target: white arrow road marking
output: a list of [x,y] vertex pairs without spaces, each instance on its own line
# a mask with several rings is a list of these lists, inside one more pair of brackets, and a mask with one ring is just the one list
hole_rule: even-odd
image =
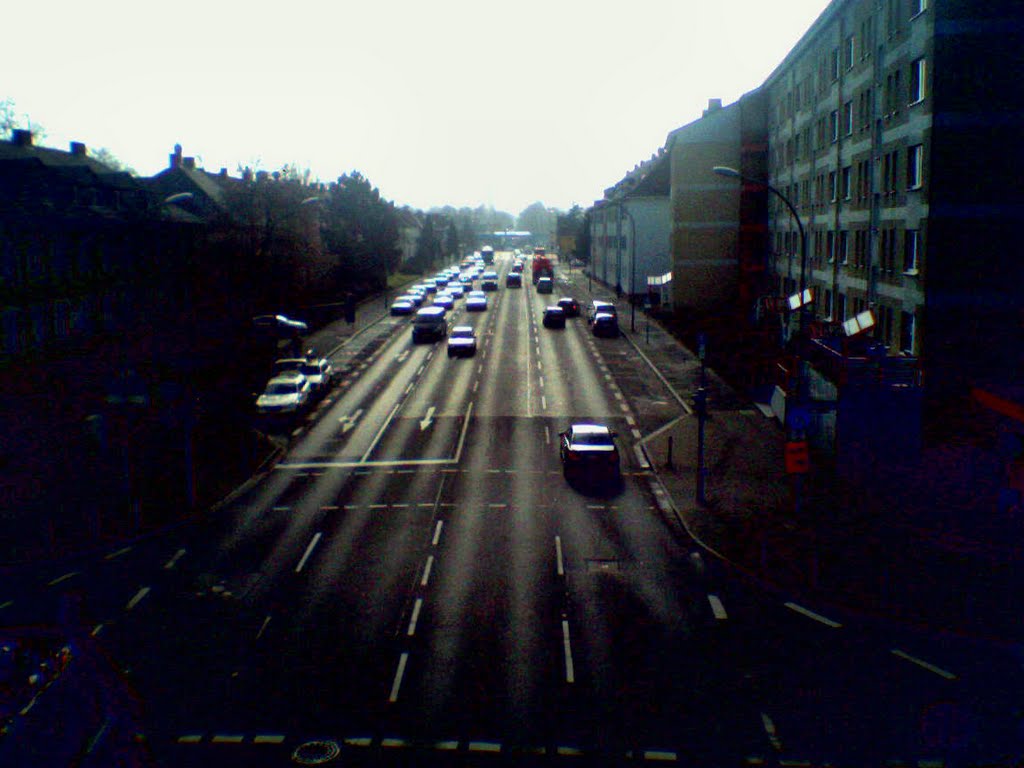
[[358,409],[353,414],[344,416],[339,418],[339,421],[342,425],[342,432],[346,433],[354,428],[356,422],[363,413],[363,409]]
[[435,411],[435,407],[431,405],[427,410],[425,417],[419,423],[420,429],[422,431],[430,427],[433,421],[433,415]]

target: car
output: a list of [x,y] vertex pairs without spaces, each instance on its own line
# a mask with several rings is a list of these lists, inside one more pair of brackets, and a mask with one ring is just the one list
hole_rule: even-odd
[[446,291],[436,293],[432,303],[435,306],[442,307],[446,310],[449,310],[453,308],[455,300],[453,296]]
[[324,395],[330,388],[333,381],[334,371],[332,364],[325,358],[307,357],[300,368],[300,372],[305,375],[311,386],[314,395],[319,396]]
[[615,441],[616,434],[607,425],[588,423],[572,424],[566,431],[559,434],[560,457],[566,477],[584,475],[594,479],[617,478],[620,471],[620,456]]
[[303,374],[296,372],[289,372],[272,378],[267,384],[263,393],[257,398],[256,407],[259,413],[265,415],[276,415],[298,413],[305,409],[311,399],[312,389],[310,382]]
[[411,289],[409,292],[396,298],[396,301],[401,300],[406,300],[412,302],[417,307],[421,306],[425,298],[425,293],[415,291]]
[[257,329],[269,331],[285,338],[303,334],[307,332],[308,328],[307,324],[301,321],[293,320],[282,315],[259,315],[252,319],[253,324]]
[[565,316],[568,318],[580,316],[580,305],[574,298],[568,297],[563,297],[558,300],[557,304],[562,307],[565,312]]
[[416,306],[412,300],[406,297],[400,297],[393,302],[390,309],[390,315],[395,316],[410,315],[415,311]]
[[471,357],[476,354],[477,346],[477,341],[473,326],[454,326],[451,331],[448,340],[448,358],[460,356],[465,357]]
[[522,288],[522,280],[521,273],[517,272],[509,272],[506,277],[506,288]]
[[436,341],[444,338],[447,334],[447,322],[445,309],[441,306],[434,305],[418,309],[412,321],[412,339],[413,343]]
[[545,328],[565,328],[566,319],[564,309],[559,306],[548,306],[544,311],[542,323]]
[[481,279],[481,288],[485,291],[497,291],[498,287],[498,276],[496,272],[492,271],[483,272]]
[[616,338],[619,334],[619,330],[617,316],[604,312],[596,314],[591,324],[592,332],[595,337]]
[[275,361],[272,367],[272,377],[281,376],[290,373],[302,373],[302,367],[306,362],[306,358],[295,357],[293,358],[280,359]]
[[465,289],[461,282],[450,282],[447,288],[447,292],[455,299],[460,299],[464,297]]
[[546,276],[538,278],[536,285],[536,290],[538,294],[549,294],[553,293],[553,282],[551,278]]
[[470,291],[467,296],[465,304],[467,311],[485,311],[488,307],[488,300],[485,292],[481,291]]
[[524,266],[522,261],[516,260],[511,267],[510,272],[517,273],[521,274],[523,272]]
[[588,312],[588,322],[592,323],[597,314],[609,314],[617,317],[617,308],[615,304],[605,301],[596,300],[592,302],[590,310]]

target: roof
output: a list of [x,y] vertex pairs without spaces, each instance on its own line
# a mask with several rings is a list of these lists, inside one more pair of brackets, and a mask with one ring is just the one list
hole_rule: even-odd
[[578,434],[606,434],[610,433],[610,429],[606,425],[586,424],[574,424],[569,428]]

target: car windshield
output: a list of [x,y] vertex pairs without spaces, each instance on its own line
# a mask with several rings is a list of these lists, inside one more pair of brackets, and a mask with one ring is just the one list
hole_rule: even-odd
[[271,395],[287,395],[296,394],[298,391],[298,385],[294,383],[284,382],[278,382],[276,383],[269,384],[266,390],[266,394]]
[[451,334],[451,338],[462,339],[471,339],[474,337],[474,333],[472,329],[454,329]]
[[607,446],[614,445],[614,441],[608,432],[590,432],[584,431],[574,433],[572,440],[574,444],[592,446]]
[[323,372],[319,363],[306,363],[301,367],[301,371],[304,375],[311,376],[320,376]]

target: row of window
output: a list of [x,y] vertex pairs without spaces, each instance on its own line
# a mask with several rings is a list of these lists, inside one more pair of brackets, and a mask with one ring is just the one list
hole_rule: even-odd
[[[820,268],[827,264],[837,263],[855,269],[865,269],[869,266],[871,230],[866,227],[836,230],[826,229],[812,229],[807,233],[809,256],[812,266]],[[895,227],[883,227],[877,231],[878,238],[877,263],[878,272],[883,278],[896,275],[898,271],[912,276],[919,272],[922,249],[921,230]],[[799,254],[798,232],[793,231],[775,232],[775,253],[794,255]]]
[[[864,61],[870,57],[876,44],[875,27],[875,14],[871,13],[861,20],[858,28],[859,34],[850,33],[843,38],[840,45],[822,51],[818,54],[816,71],[817,89],[814,88],[814,76],[810,74],[798,83],[777,105],[777,121],[781,123],[803,108],[811,107],[814,99],[828,92],[831,84],[839,80],[842,71],[851,71],[858,61]],[[887,36],[890,40],[901,34],[904,20],[914,19],[927,9],[927,0],[887,0],[886,16]],[[876,11],[882,10],[883,0],[878,0]]]
[[[853,136],[856,128],[861,132],[868,131],[875,116],[874,90],[868,86],[857,93],[855,106],[854,99],[846,100],[841,109],[835,109],[820,117],[813,125],[809,122],[803,129],[799,130],[780,147],[779,151],[773,152],[772,164],[789,164],[809,157],[812,152],[823,150],[843,137]],[[928,86],[928,68],[926,58],[922,57],[913,61],[910,66],[909,107],[919,103],[926,99]],[[895,68],[887,77],[884,92],[883,116],[889,119],[899,112],[903,99],[900,70]]]

